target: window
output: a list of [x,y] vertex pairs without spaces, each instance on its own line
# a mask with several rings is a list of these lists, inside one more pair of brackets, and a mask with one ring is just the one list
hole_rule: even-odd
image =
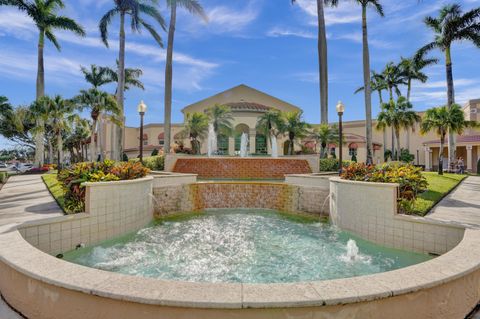
[[164,140],[163,139],[159,139],[159,145],[162,146],[164,145]]
[[357,153],[357,148],[349,148],[349,156],[353,156],[355,155],[356,157]]
[[330,150],[330,154],[331,156],[335,156],[336,154],[336,148],[335,147],[331,147]]
[[146,146],[148,145],[148,140],[143,140],[143,145]]

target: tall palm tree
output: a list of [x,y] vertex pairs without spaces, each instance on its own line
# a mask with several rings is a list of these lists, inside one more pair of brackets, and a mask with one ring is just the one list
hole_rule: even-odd
[[164,148],[166,152],[170,152],[171,132],[172,93],[173,85],[173,50],[176,24],[177,6],[185,8],[189,12],[200,17],[205,21],[209,20],[198,0],[166,0],[167,5],[170,9],[170,20],[168,34],[167,54],[166,58],[165,75],[164,114],[164,130],[165,134],[164,143],[165,143]]
[[393,94],[394,90],[398,97],[402,94],[399,88],[400,85],[406,85],[407,82],[402,69],[400,66],[392,62],[387,63],[387,64],[382,72],[382,76],[386,86],[389,93],[389,100],[393,100],[394,98]]
[[189,138],[191,142],[192,152],[195,154],[200,154],[201,150],[201,146],[198,138],[204,139],[207,135],[209,123],[209,117],[205,113],[197,112],[193,113],[187,113],[185,121],[184,130],[182,131],[182,135]]
[[[142,90],[145,90],[144,84],[140,79],[144,72],[140,69],[134,68],[125,68],[125,80],[124,91],[128,91],[133,87],[138,88]],[[118,91],[118,87],[119,79],[118,81],[119,66],[119,62],[117,59],[116,64],[116,70],[112,69],[108,67],[104,67],[107,73],[107,76],[110,82],[117,83],[117,89]],[[115,93],[117,96],[117,91]]]
[[[320,103],[321,123],[328,123],[328,68],[327,39],[325,22],[324,9],[324,5],[337,6],[339,0],[316,0],[317,6],[318,30],[318,51],[319,73],[320,97]],[[293,4],[298,0],[291,0]]]
[[80,93],[74,100],[80,109],[89,109],[92,120],[90,132],[90,161],[96,161],[97,157],[97,140],[100,140],[101,136],[98,136],[96,128],[97,128],[97,122],[100,115],[108,118],[115,123],[120,124],[116,122],[116,120],[121,111],[118,106],[114,97],[106,92],[93,88],[88,90],[81,90]]
[[[455,102],[451,48],[452,43],[459,41],[470,41],[480,48],[480,8],[473,9],[467,12],[463,12],[459,4],[444,5],[440,10],[437,18],[429,16],[424,19],[426,26],[433,30],[435,34],[435,39],[419,50],[420,53],[427,52],[437,48],[445,54],[446,75],[447,87],[447,106],[451,107]],[[455,152],[456,150],[454,132],[449,132],[448,145],[449,162],[453,162],[456,156]]]
[[477,126],[476,122],[465,121],[465,115],[460,106],[456,104],[452,104],[451,106],[443,106],[434,108],[427,110],[421,124],[421,133],[424,134],[433,130],[439,135],[440,139],[439,161],[438,172],[441,176],[443,173],[443,156],[445,139],[448,132],[453,132],[461,135],[467,127]]
[[84,161],[83,148],[83,143],[90,135],[90,125],[86,119],[81,119],[74,122],[73,128],[68,132],[64,143],[66,148],[70,153],[71,162],[75,163],[79,162]]
[[[30,121],[34,122],[35,126],[31,130],[33,136],[35,136],[35,142],[37,142],[38,136],[42,136],[42,146],[45,145],[45,139],[47,140],[48,148],[48,162],[52,163],[53,156],[51,140],[49,134],[45,134],[47,131],[46,126],[51,118],[50,113],[50,98],[47,96],[42,96],[33,102],[28,109],[28,113],[23,114],[28,117]],[[42,153],[41,155],[43,160],[44,153]],[[37,147],[34,151],[37,152]]]
[[51,119],[51,125],[55,134],[57,139],[58,169],[61,169],[64,161],[63,146],[63,135],[70,131],[73,122],[80,120],[79,116],[76,114],[74,112],[76,108],[74,103],[70,100],[65,100],[59,94],[52,99],[49,100],[49,111]]
[[257,119],[256,128],[267,136],[269,137],[270,144],[272,148],[274,142],[273,140],[273,136],[277,137],[280,133],[280,129],[282,121],[282,117],[280,111],[274,109],[270,109],[262,115]]
[[428,80],[428,76],[422,71],[425,67],[438,63],[438,59],[434,58],[426,58],[426,51],[418,51],[413,57],[407,58],[401,58],[400,67],[402,73],[406,80],[407,84],[407,101],[410,101],[412,80],[416,80],[424,83]]
[[362,36],[363,58],[363,66],[364,90],[365,102],[366,124],[366,143],[367,153],[366,164],[373,164],[373,152],[372,129],[372,111],[371,98],[370,75],[370,58],[368,42],[367,19],[367,8],[372,7],[380,16],[384,16],[383,8],[379,0],[355,0],[362,8]]
[[339,143],[339,130],[337,125],[320,124],[320,126],[313,129],[309,136],[321,145],[320,156],[322,158],[328,158],[328,152],[327,146],[332,143]]
[[[99,27],[102,40],[105,45],[109,48],[108,37],[108,28],[111,23],[113,18],[118,15],[120,16],[118,72],[118,84],[116,92],[116,100],[120,111],[119,118],[122,125],[117,125],[116,129],[115,150],[114,158],[120,160],[123,153],[123,140],[124,136],[123,132],[124,112],[125,73],[125,46],[126,42],[125,31],[125,24],[126,16],[129,15],[131,19],[130,24],[133,32],[140,32],[142,27],[145,27],[161,48],[163,45],[162,39],[153,26],[144,20],[143,15],[149,16],[159,24],[165,30],[165,22],[159,10],[145,1],[139,0],[114,0],[114,7],[105,14],[100,20]],[[157,1],[149,0],[148,2],[154,3]]]
[[385,161],[388,159],[387,152],[386,131],[388,127],[391,129],[391,144],[390,155],[393,160],[395,156],[395,136],[394,129],[392,124],[394,115],[394,103],[389,99],[389,103],[385,103],[381,104],[381,110],[377,117],[376,129],[383,131],[384,139],[383,141],[384,145],[384,153]]
[[[0,1],[0,5],[6,5],[13,6],[26,13],[34,22],[39,32],[38,47],[37,77],[36,84],[36,98],[39,99],[45,95],[44,56],[45,37],[60,51],[61,47],[55,35],[55,30],[63,30],[70,31],[80,36],[85,36],[85,32],[83,28],[72,19],[62,15],[58,15],[58,11],[64,7],[64,2],[61,0],[6,0]],[[39,166],[43,165],[44,142],[43,131],[40,130],[35,136],[35,143],[36,147],[35,156],[35,165]],[[43,126],[39,118],[37,126]]]
[[220,135],[224,136],[228,136],[232,135],[233,131],[233,127],[232,123],[234,119],[232,113],[231,108],[225,105],[217,104],[207,110],[206,113],[208,116],[210,121],[213,125],[215,133],[217,137],[217,144]]
[[86,81],[92,85],[92,88],[97,89],[102,86],[104,85],[112,82],[109,75],[109,70],[106,68],[97,66],[93,63],[88,70],[85,66],[81,66],[81,71],[83,74]]
[[311,126],[311,125],[302,120],[303,111],[298,111],[296,112],[282,112],[282,121],[280,124],[280,131],[288,137],[288,152],[287,150],[288,155],[294,155],[294,143],[296,139],[303,138],[307,136],[309,132],[308,130]]

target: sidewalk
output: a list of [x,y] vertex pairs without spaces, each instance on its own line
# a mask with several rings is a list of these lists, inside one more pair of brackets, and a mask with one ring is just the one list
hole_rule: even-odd
[[464,224],[470,227],[480,227],[480,176],[470,176],[465,179],[457,188],[438,203],[426,217],[438,220],[447,221],[452,221]]

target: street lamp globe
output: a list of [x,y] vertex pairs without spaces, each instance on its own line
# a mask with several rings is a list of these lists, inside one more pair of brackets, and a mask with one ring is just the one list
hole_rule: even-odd
[[138,106],[137,105],[137,109],[138,113],[143,114],[145,113],[147,109],[147,105],[145,104],[143,100],[142,100]]
[[340,115],[342,115],[344,113],[345,109],[345,105],[340,101],[339,101],[336,106],[337,113]]

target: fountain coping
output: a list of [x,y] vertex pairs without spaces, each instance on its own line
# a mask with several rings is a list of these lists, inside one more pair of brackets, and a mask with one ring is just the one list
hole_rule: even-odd
[[[0,228],[1,261],[21,273],[44,283],[93,295],[140,303],[167,306],[225,309],[324,306],[369,301],[414,292],[452,281],[480,269],[480,229],[466,229],[463,240],[450,251],[432,260],[397,270],[371,275],[322,281],[291,283],[258,284],[236,283],[202,283],[160,280],[151,278],[138,277],[103,271],[67,262],[49,255],[35,248],[25,241],[17,229],[23,226],[8,225]],[[43,219],[42,224],[48,221]]]

